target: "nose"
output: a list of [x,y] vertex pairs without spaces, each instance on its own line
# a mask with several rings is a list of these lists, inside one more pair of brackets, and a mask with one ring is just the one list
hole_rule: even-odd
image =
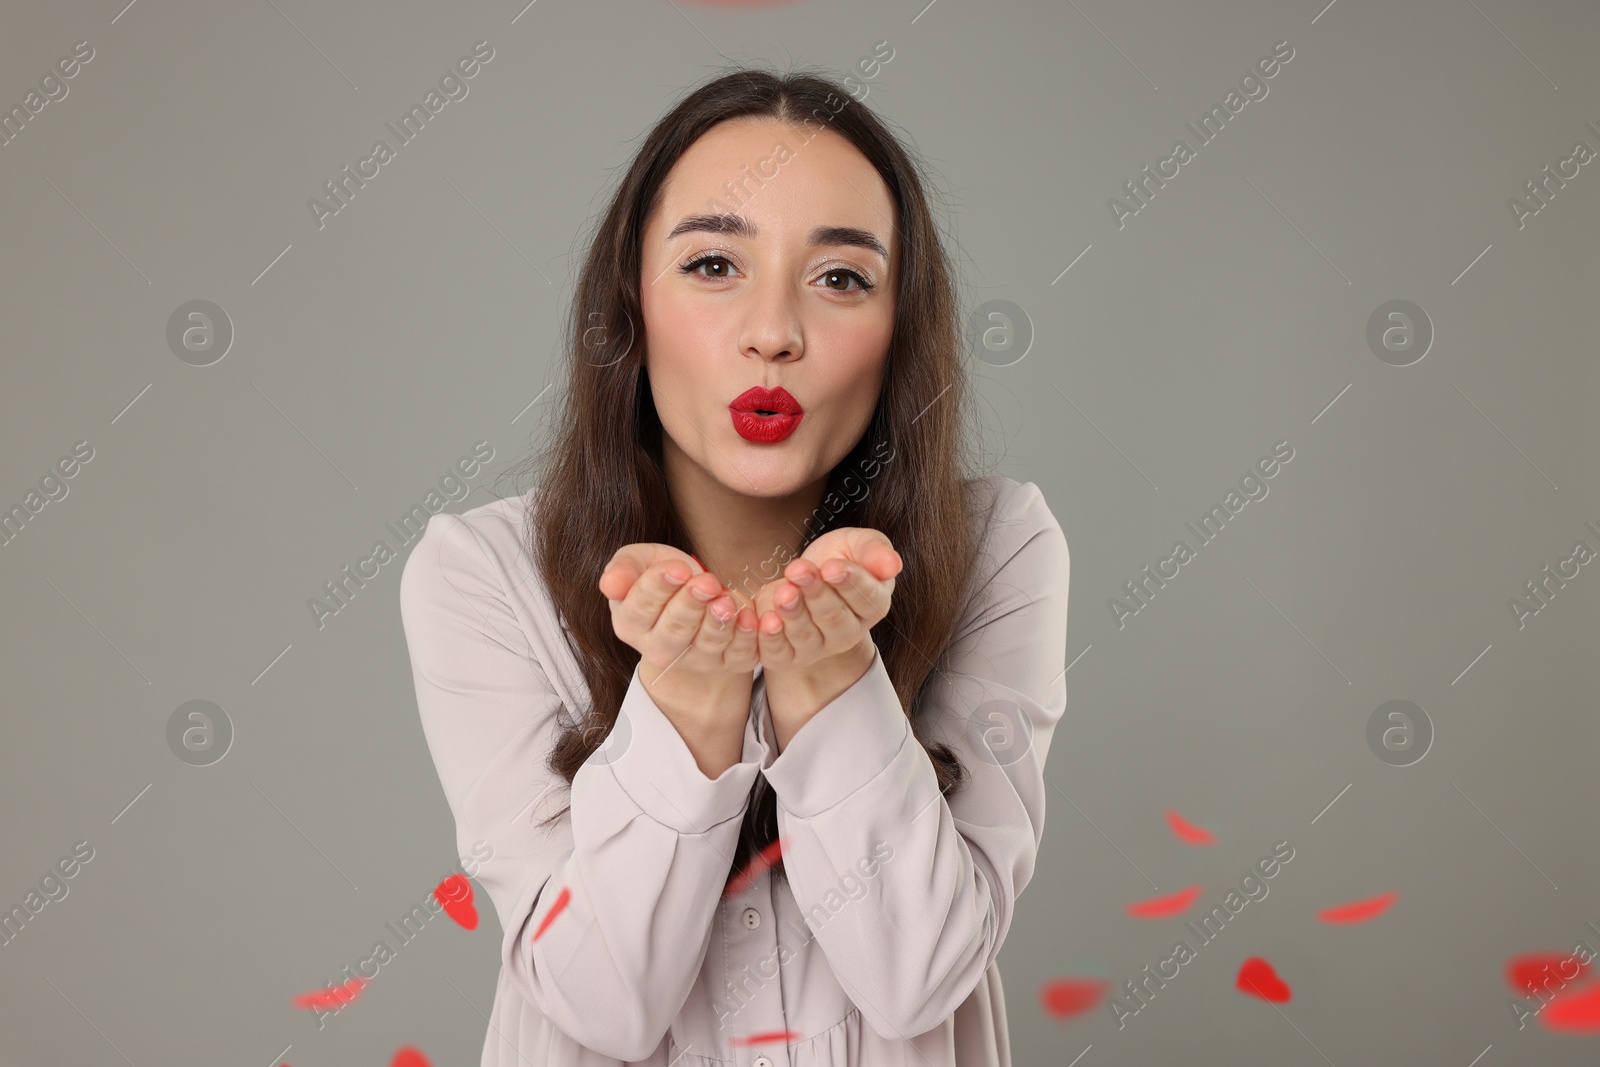
[[740,350],[744,355],[769,362],[780,361],[789,362],[800,358],[803,353],[803,331],[798,312],[796,295],[782,275],[773,274],[750,288],[739,340]]

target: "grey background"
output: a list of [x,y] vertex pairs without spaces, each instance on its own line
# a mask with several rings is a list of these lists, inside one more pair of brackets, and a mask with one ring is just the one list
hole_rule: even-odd
[[[498,964],[495,913],[480,890],[477,931],[436,920],[322,1030],[289,999],[337,977],[457,863],[450,819],[416,717],[392,562],[320,630],[306,602],[379,540],[480,439],[496,456],[457,511],[526,487],[496,483],[558,400],[554,355],[581,239],[643,133],[678,95],[732,60],[848,72],[883,39],[895,49],[866,97],[933,164],[970,305],[1001,298],[1024,309],[1036,337],[1026,357],[1004,368],[974,358],[994,469],[1042,487],[1073,550],[1067,711],[1050,751],[1047,840],[1001,956],[1016,1063],[1573,1064],[1593,1062],[1600,1039],[1516,1028],[1502,968],[1513,953],[1600,945],[1594,812],[1597,573],[1590,564],[1520,630],[1506,603],[1600,524],[1595,422],[1600,163],[1590,163],[1520,230],[1505,202],[1581,140],[1600,150],[1600,11],[1593,4],[1458,0],[1363,3],[797,3],[740,11],[687,3],[212,4],[114,0],[98,5],[10,5],[0,21],[0,104],[11,108],[81,39],[96,55],[0,154],[4,371],[0,416],[0,503],[11,508],[81,439],[95,455],[15,540],[1,547],[0,902],[9,909],[80,839],[96,854],[0,955],[0,1060],[8,1064],[382,1064],[408,1043],[439,1065],[477,1063]],[[1046,1016],[1037,992],[1052,977],[1099,974],[1118,985],[1170,953],[1180,922],[1130,919],[1125,904],[1201,882],[1206,908],[1281,839],[1296,858],[1120,1032],[1105,1005],[1068,1022]],[[469,87],[320,231],[305,205],[482,38],[496,50]],[[1106,603],[1175,541],[1280,439],[1295,449],[1269,488],[1120,630]],[[1296,52],[1255,100],[1119,230],[1106,201],[1163,155],[1280,39]],[[1422,306],[1437,334],[1420,363],[1391,367],[1366,345],[1368,316],[1394,298]],[[1367,717],[1394,698],[1419,704],[1437,733],[1424,760],[1395,768],[1367,747]],[[221,362],[191,367],[166,345],[168,316],[195,298],[223,307],[237,334]],[[235,730],[225,759],[196,768],[168,750],[168,717],[191,699],[216,702]],[[1248,955],[1270,958],[1295,995],[1273,1006],[1232,988]],[[1320,908],[1393,890],[1400,900],[1369,925],[1325,926]],[[1164,825],[1168,806],[1217,833],[1214,848],[1182,845]]]

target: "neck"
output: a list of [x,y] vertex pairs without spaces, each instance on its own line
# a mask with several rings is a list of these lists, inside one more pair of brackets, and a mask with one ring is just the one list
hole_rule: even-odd
[[668,441],[663,442],[663,458],[669,494],[689,534],[695,555],[733,592],[736,602],[749,603],[762,585],[777,578],[788,562],[798,555],[807,533],[806,522],[821,502],[827,483],[826,475],[784,496],[758,496],[737,491],[722,484]]

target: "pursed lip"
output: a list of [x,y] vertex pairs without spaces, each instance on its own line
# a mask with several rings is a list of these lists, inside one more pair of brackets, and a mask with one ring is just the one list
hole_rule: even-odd
[[730,409],[737,412],[769,411],[784,415],[800,416],[803,412],[802,406],[782,387],[769,389],[759,386],[754,386],[742,393],[729,404]]

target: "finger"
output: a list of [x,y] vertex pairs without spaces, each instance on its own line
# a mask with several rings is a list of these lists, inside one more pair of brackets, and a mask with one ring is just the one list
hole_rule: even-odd
[[605,566],[598,584],[601,591],[610,601],[622,601],[638,579],[644,568],[638,559],[633,556],[619,553]]
[[[875,619],[872,615],[861,615],[839,589],[821,578],[820,572],[806,560],[808,570],[791,579],[801,590],[809,624],[819,634],[818,641],[822,648],[844,647],[855,643]],[[798,647],[804,638],[803,634],[791,638]]]
[[713,594],[714,598],[706,606],[695,642],[696,646],[710,658],[720,660],[735,637],[737,608],[729,596]]
[[[680,560],[671,560],[648,568],[628,596],[626,607],[633,625],[642,633],[655,632],[656,637],[674,656],[688,646],[697,631],[704,603],[694,598],[687,584],[689,566]],[[685,579],[685,583],[674,583],[671,579],[675,576]],[[715,580],[697,577],[696,583]]]
[[876,620],[887,614],[895,582],[895,578],[879,579],[859,564],[841,558],[827,561],[821,567],[822,582],[837,593],[857,617],[863,620]]
[[760,660],[768,670],[786,667],[796,659],[797,651],[784,632],[784,622],[776,611],[768,611],[761,615],[757,632]]
[[[809,603],[804,591],[794,583],[786,580],[775,584],[773,603],[784,625],[783,634],[799,654],[811,658],[817,656],[823,647],[826,639],[825,635],[811,615]],[[843,607],[842,600],[837,606]]]
[[885,537],[882,542],[869,545],[864,551],[861,560],[862,565],[875,577],[881,580],[895,577],[904,569],[903,559]]
[[602,592],[611,600],[623,600],[634,585],[651,566],[673,560],[683,561],[691,575],[702,572],[704,568],[688,561],[692,557],[668,545],[652,543],[633,543],[618,549],[604,569],[599,584]]
[[[865,527],[847,527],[832,532],[838,535],[838,539],[824,545],[815,543],[802,554],[820,562],[826,558],[841,557],[862,565],[878,579],[893,577],[903,568],[903,561],[886,535],[876,529]],[[818,549],[818,553],[812,554],[812,548]]]
[[748,669],[753,670],[759,659],[758,630],[758,617],[752,609],[745,607],[737,611],[734,624],[734,637],[728,648],[724,653],[724,663],[741,670]]

